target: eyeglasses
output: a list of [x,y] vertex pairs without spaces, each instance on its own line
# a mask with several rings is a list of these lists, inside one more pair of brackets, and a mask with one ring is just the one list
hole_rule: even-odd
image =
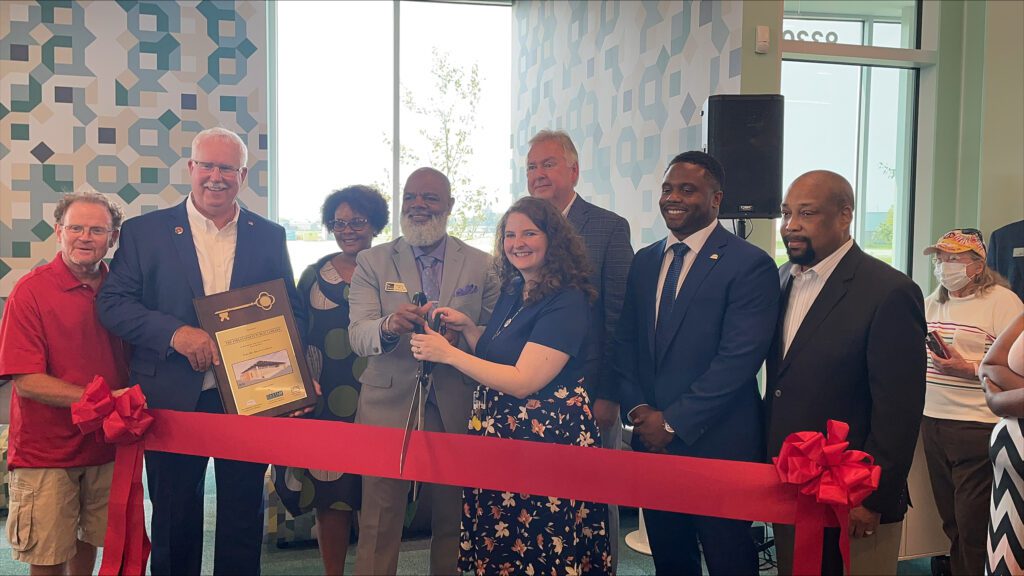
[[74,236],[80,236],[87,232],[91,237],[102,237],[111,233],[113,229],[97,226],[87,227],[80,225],[62,225],[62,228],[68,233]]
[[219,170],[221,175],[226,178],[235,178],[239,173],[240,169],[229,165],[206,162],[202,162],[193,160],[193,164],[198,168],[200,172],[207,173],[212,173],[215,169]]
[[336,233],[342,232],[346,226],[355,232],[360,232],[364,230],[368,224],[368,220],[365,218],[359,217],[349,220],[335,219],[327,222],[327,227]]

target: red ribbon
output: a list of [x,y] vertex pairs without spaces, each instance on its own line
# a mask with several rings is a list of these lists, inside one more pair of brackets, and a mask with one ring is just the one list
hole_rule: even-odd
[[[820,572],[822,528],[831,522],[825,505],[801,496],[797,487],[781,482],[773,465],[661,455],[434,432],[412,432],[403,475],[398,472],[404,430],[307,419],[273,418],[152,410],[153,423],[145,437],[145,449],[168,452],[317,469],[434,483],[533,494],[743,520],[797,524],[798,538],[794,553],[796,566],[813,566],[812,572]],[[150,547],[140,545],[141,540],[112,542],[123,533],[115,533],[114,518],[142,518],[141,483],[137,498],[114,494],[127,486],[117,475],[142,471],[136,456],[119,451],[110,501],[111,513],[101,574],[118,574],[105,560],[113,550],[142,559],[142,563],[121,563],[120,574],[143,574]],[[817,547],[801,543],[799,534],[817,535]],[[816,555],[817,563],[806,560]]]
[[115,398],[102,377],[97,376],[86,388],[81,399],[71,406],[72,420],[84,434],[96,433],[98,440],[117,445],[115,464],[108,508],[108,526],[104,542],[104,552],[99,574],[144,574],[151,547],[146,531],[143,502],[142,472],[144,443],[140,441],[153,422],[153,418],[145,408],[145,396],[137,385]]
[[[829,420],[827,424],[827,437],[819,432],[801,432],[790,434],[784,442],[778,456],[773,459],[780,480],[785,483],[797,485],[804,505],[799,505],[807,522],[812,514],[820,514],[821,508],[807,505],[812,502],[827,505],[840,529],[840,548],[847,573],[850,569],[849,548],[849,511],[857,506],[878,487],[882,469],[874,463],[873,457],[865,452],[847,449],[849,444],[846,440],[850,426],[844,422]],[[804,556],[805,563],[801,564],[798,557],[794,559],[794,572],[799,574],[820,572],[821,552],[821,536],[819,530],[817,559]],[[796,538],[799,545],[803,536],[798,525]],[[804,540],[803,546],[811,546],[811,540]]]

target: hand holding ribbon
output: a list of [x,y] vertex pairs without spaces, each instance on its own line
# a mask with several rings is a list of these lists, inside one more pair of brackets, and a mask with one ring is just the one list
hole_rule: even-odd
[[140,441],[154,420],[146,409],[146,399],[138,385],[115,397],[101,376],[96,376],[86,388],[80,400],[71,406],[72,420],[84,434],[95,433],[105,442],[118,445],[117,455],[108,505],[108,527],[104,543],[104,551],[100,574],[144,574],[150,550],[150,542],[145,531],[145,521],[142,502],[143,492],[141,481],[144,443]]
[[849,569],[849,510],[857,506],[878,487],[882,469],[875,464],[872,456],[860,450],[847,450],[849,444],[846,440],[850,425],[830,419],[827,424],[827,437],[819,432],[801,432],[790,434],[784,442],[778,456],[773,459],[779,477],[782,482],[797,485],[800,493],[806,497],[813,497],[815,502],[829,505],[841,530],[840,548],[847,572]]

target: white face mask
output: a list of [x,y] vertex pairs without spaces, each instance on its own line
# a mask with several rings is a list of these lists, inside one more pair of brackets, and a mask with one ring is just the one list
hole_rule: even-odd
[[957,291],[968,285],[971,280],[968,276],[966,270],[968,264],[953,262],[935,262],[934,274],[941,285],[951,292]]

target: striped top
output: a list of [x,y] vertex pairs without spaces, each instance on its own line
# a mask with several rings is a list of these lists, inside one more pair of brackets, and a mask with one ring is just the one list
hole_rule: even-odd
[[[938,303],[938,289],[925,299],[925,307],[928,330],[938,332],[948,348],[954,349],[968,361],[979,363],[996,338],[1024,309],[1024,305],[1013,292],[1000,286],[995,286],[981,296],[973,295],[961,298],[951,298],[945,303]],[[966,379],[940,373],[935,368],[929,355],[927,375],[927,388],[924,415],[934,418],[964,421],[996,423],[999,419],[988,409],[980,382],[977,378]]]

